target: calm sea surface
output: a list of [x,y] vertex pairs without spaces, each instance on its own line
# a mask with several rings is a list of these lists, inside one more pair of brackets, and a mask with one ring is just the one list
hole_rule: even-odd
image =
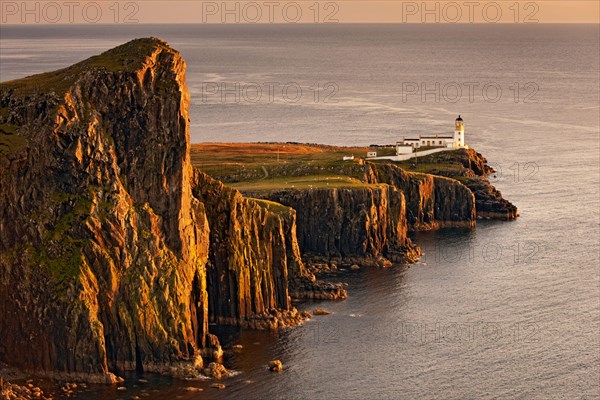
[[[244,351],[226,357],[225,364],[240,374],[224,381],[226,390],[209,389],[210,381],[184,382],[153,376],[144,384],[131,375],[127,393],[104,387],[79,395],[91,399],[129,398],[146,394],[145,398],[272,399],[521,398],[600,399],[599,174],[599,26],[590,25],[380,25],[140,26],[0,27],[1,81],[64,67],[135,37],[159,36],[182,52],[188,64],[188,84],[191,94],[192,141],[296,141],[349,145],[394,142],[408,133],[449,133],[457,113],[465,119],[467,144],[483,153],[498,171],[492,182],[520,209],[521,217],[515,222],[480,222],[474,231],[450,230],[415,235],[415,241],[424,248],[424,258],[409,268],[349,271],[335,278],[349,283],[347,301],[299,304],[308,310],[322,306],[335,314],[317,317],[302,326],[275,334],[214,327],[226,345],[242,343]],[[287,367],[281,375],[267,372],[265,364],[276,357]],[[188,385],[206,388],[201,395],[184,390]]]

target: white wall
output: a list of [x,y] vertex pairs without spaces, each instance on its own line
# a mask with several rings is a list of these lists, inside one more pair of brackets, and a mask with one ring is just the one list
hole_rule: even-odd
[[372,158],[372,159],[379,160],[404,161],[412,158],[416,158],[444,151],[455,150],[454,148],[447,148],[441,147],[443,148],[437,148],[410,154],[405,154],[394,156],[385,156]]
[[413,148],[408,146],[397,146],[396,150],[397,154],[410,154],[413,152]]

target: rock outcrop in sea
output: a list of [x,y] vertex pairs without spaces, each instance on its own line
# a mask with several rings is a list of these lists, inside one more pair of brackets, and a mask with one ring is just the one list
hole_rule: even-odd
[[469,189],[457,180],[440,176],[406,171],[392,164],[386,163],[368,163],[365,169],[366,181],[371,182],[386,183],[403,192],[407,198],[407,222],[411,230],[427,230],[451,227],[463,227],[470,228],[475,226],[476,214],[476,207],[474,195]]
[[[487,159],[473,149],[458,149],[458,150],[438,153],[421,158],[420,162],[435,165],[440,165],[440,167],[431,169],[428,174],[446,177],[457,180],[465,186],[474,194],[475,202],[476,215],[478,219],[488,219],[511,220],[519,216],[517,207],[507,200],[503,198],[501,193],[492,185],[488,179],[489,175],[495,173],[494,169],[487,164]],[[442,167],[442,166],[451,164],[452,168]]]

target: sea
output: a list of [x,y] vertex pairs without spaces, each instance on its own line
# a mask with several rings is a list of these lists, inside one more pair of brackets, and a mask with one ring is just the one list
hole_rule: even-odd
[[[497,171],[489,179],[521,212],[517,221],[479,221],[475,230],[449,229],[412,235],[425,252],[419,262],[409,266],[341,272],[331,280],[347,282],[348,300],[296,304],[299,309],[325,308],[334,314],[315,317],[301,326],[272,333],[211,326],[226,347],[241,343],[243,350],[225,355],[224,364],[236,373],[221,390],[210,387],[212,381],[181,381],[153,375],[127,375],[127,392],[112,387],[92,386],[77,396],[88,399],[264,399],[587,399],[600,398],[600,188],[599,25],[560,24],[399,24],[145,25],[0,26],[0,80],[4,81],[65,67],[134,38],[156,36],[168,41],[187,61],[187,82],[191,96],[191,142],[222,142],[287,141],[350,145],[389,144],[409,135],[452,132],[455,117],[464,118],[466,144],[483,154]],[[268,372],[266,364],[277,358],[285,365],[282,373]],[[200,393],[188,391],[189,386],[205,389]]]

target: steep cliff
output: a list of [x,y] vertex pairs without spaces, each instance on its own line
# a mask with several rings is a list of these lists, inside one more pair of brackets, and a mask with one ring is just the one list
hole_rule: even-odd
[[304,256],[307,260],[317,260],[353,262],[369,265],[375,260],[383,258],[397,263],[414,261],[421,255],[419,248],[413,244],[407,234],[407,230],[426,230],[450,227],[474,227],[476,219],[475,199],[471,190],[455,179],[427,174],[407,172],[392,163],[366,163],[353,166],[359,169],[364,184],[342,188],[316,188],[243,191],[246,195],[267,199],[294,208],[297,213],[297,237]]
[[386,183],[403,192],[407,200],[406,212],[408,224],[412,230],[426,230],[450,227],[474,227],[476,216],[475,199],[473,193],[459,181],[445,177],[422,173],[408,172],[391,163],[367,163],[365,170],[366,180],[370,182]]
[[280,327],[297,323],[303,318],[291,304],[291,293],[296,297],[336,298],[345,297],[345,291],[339,286],[319,285],[309,273],[305,271],[296,237],[296,213],[293,209],[274,202],[249,198],[198,171],[194,194],[206,205],[209,224],[211,228],[209,259],[207,266],[207,274],[210,320],[218,323],[238,325],[251,328]]
[[345,293],[341,287],[320,285],[302,266],[295,237],[295,215],[292,209],[273,203],[249,199],[193,170],[190,161],[188,94],[185,84],[185,63],[179,53],[160,40],[152,38],[133,41],[65,69],[0,84],[0,360],[20,368],[55,377],[77,377],[90,381],[115,382],[113,372],[134,369],[181,375],[196,375],[202,364],[202,356],[219,356],[219,341],[207,331],[209,320],[258,328],[272,328],[298,322],[304,318],[290,305],[290,289],[300,297],[342,298]]
[[[371,258],[381,255],[391,248],[373,223],[364,223],[361,212],[372,207],[378,210],[379,220],[385,213],[372,186],[386,184],[404,194],[408,230],[427,230],[448,227],[474,227],[477,218],[511,219],[518,216],[517,208],[504,198],[486,179],[492,170],[483,156],[471,149],[460,149],[438,153],[403,162],[362,160],[342,161],[347,154],[363,154],[372,149],[289,143],[250,143],[237,145],[222,143],[199,144],[192,147],[193,158],[198,164],[206,167],[207,173],[237,187],[244,193],[285,204],[297,210],[299,241],[304,256],[321,255],[326,258],[346,258],[353,254]],[[342,210],[347,210],[351,229],[341,225],[339,216],[344,214]],[[345,196],[338,196],[341,190]]]
[[472,191],[475,197],[475,205],[478,218],[511,220],[518,217],[518,208],[507,200],[503,198],[501,193],[491,184],[486,177],[495,171],[487,164],[487,160],[479,153],[472,149],[460,149],[455,151],[437,153],[420,158],[416,165],[422,172],[447,177],[458,180]]
[[2,143],[20,143],[20,146],[3,146],[0,162],[0,332],[0,359],[29,370],[87,374],[87,380],[114,380],[109,372],[124,369],[162,370],[181,367],[180,361],[200,362],[199,349],[205,345],[208,332],[208,310],[204,266],[207,260],[209,228],[204,207],[191,193],[192,168],[189,160],[188,95],[185,85],[185,63],[178,53],[158,39],[137,40],[60,71],[1,84],[0,90]]
[[265,198],[291,207],[298,212],[298,223],[297,234],[300,247],[307,258],[322,257],[330,260],[360,257],[369,258],[385,257],[396,262],[414,261],[420,253],[407,236],[406,203],[403,193],[388,185],[364,185],[360,187],[344,188],[293,189],[262,192],[246,192],[250,195]]
[[407,237],[407,230],[474,225],[476,201],[479,212],[495,217],[508,208],[497,191],[484,183],[485,165],[476,160],[466,168],[471,172],[455,178],[405,171],[395,165],[327,160],[297,167],[279,166],[284,176],[313,174],[346,175],[352,186],[260,191],[249,198],[192,168],[190,160],[188,94],[185,84],[185,63],[179,54],[159,39],[138,39],[65,69],[0,84],[0,339],[0,360],[20,368],[55,377],[73,377],[89,381],[115,382],[114,372],[136,369],[183,376],[196,375],[202,365],[202,356],[217,357],[222,353],[217,338],[208,332],[208,321],[264,329],[296,324],[306,317],[292,306],[291,298],[337,299],[347,295],[341,286],[318,281],[301,262],[301,254],[329,260],[374,260],[383,265],[414,260],[421,252]]

